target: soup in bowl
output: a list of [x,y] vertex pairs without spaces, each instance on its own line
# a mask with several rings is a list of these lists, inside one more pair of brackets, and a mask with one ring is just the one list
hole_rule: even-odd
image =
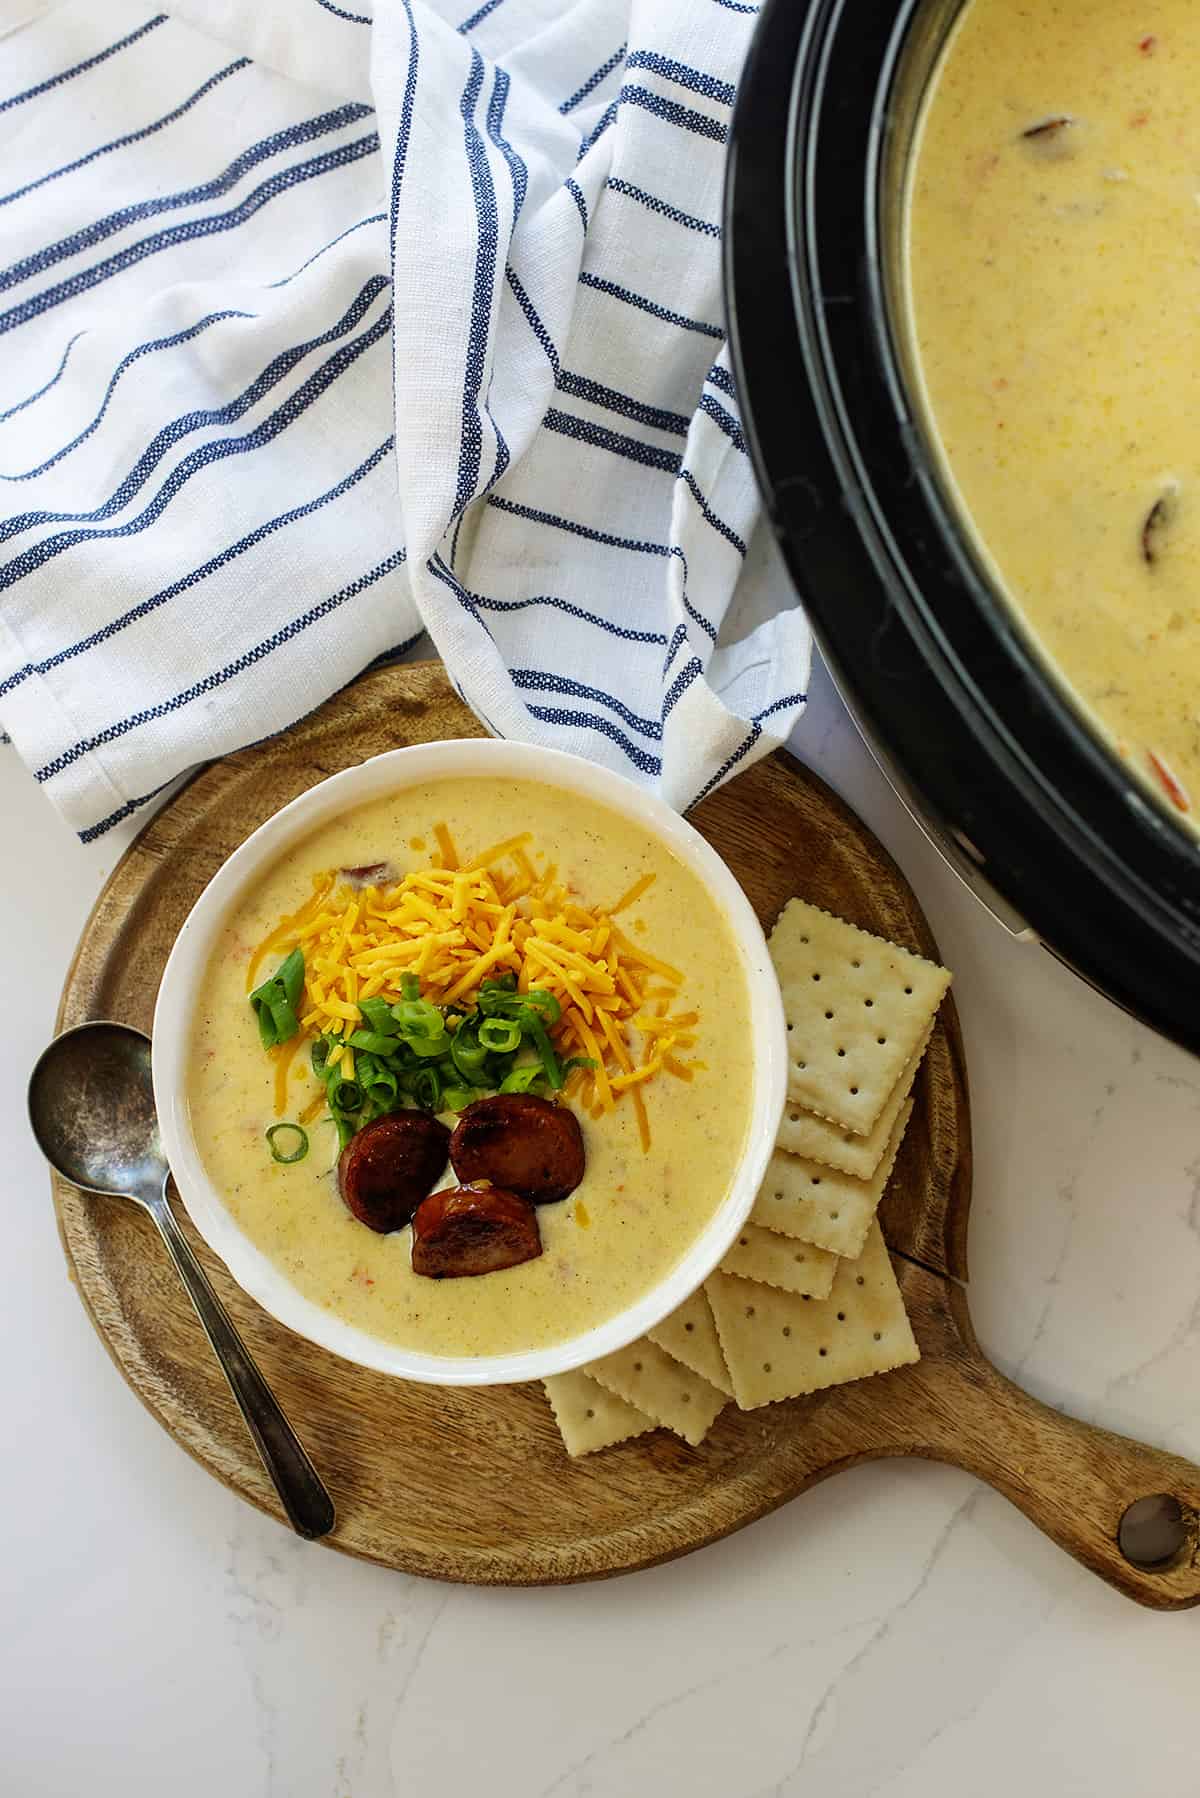
[[282,1323],[348,1359],[398,1376],[444,1383],[504,1383],[560,1372],[625,1346],[677,1306],[716,1265],[746,1218],[769,1156],[785,1095],[785,1034],[779,995],[759,923],[733,875],[701,836],[660,801],[575,756],[472,739],[395,751],[328,779],[269,819],[217,872],[185,923],[164,973],[154,1024],[154,1085],[168,1158],[194,1223],[240,1284]]

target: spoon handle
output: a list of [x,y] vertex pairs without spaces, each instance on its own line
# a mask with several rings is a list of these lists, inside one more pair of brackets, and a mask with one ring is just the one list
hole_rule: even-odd
[[292,1527],[304,1538],[313,1539],[329,1533],[335,1522],[334,1503],[291,1426],[217,1296],[183,1234],[166,1199],[165,1189],[147,1205],[187,1290]]

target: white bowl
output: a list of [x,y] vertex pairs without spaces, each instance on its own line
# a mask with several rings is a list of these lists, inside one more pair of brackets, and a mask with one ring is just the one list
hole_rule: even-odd
[[[560,1373],[617,1350],[645,1333],[678,1306],[718,1264],[746,1220],[773,1148],[786,1091],[786,1034],[780,994],[760,925],[738,882],[708,843],[668,805],[622,777],[573,755],[500,740],[469,738],[390,751],[325,780],[270,817],[219,869],[197,901],[179,933],[162,977],[153,1026],[153,1082],[162,1138],[178,1189],[199,1232],[245,1291],[288,1328],[351,1362],[401,1378],[445,1385],[484,1385],[520,1382]],[[534,781],[580,793],[641,826],[701,878],[727,918],[746,975],[754,1049],[750,1123],[745,1152],[732,1186],[710,1221],[667,1275],[630,1306],[582,1334],[546,1348],[501,1355],[452,1357],[418,1353],[373,1336],[307,1299],[242,1231],[207,1175],[191,1127],[185,1093],[189,1037],[196,996],[223,921],[244,891],[293,843],[336,814],[385,794],[440,778],[475,776]]]

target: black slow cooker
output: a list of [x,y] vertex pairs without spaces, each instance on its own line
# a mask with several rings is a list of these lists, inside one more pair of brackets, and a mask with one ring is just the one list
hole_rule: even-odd
[[732,123],[725,207],[726,300],[740,405],[766,506],[827,662],[864,734],[907,802],[957,867],[1012,929],[1025,926],[1109,997],[1191,1051],[1200,1052],[1200,842],[1130,775],[1056,677],[990,578],[937,473],[909,385],[901,317],[902,186],[922,97],[963,0],[764,0]]

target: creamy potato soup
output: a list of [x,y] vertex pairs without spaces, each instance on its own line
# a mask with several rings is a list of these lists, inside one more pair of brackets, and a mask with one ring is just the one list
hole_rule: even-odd
[[1193,0],[968,0],[927,98],[910,175],[907,232],[910,320],[928,413],[949,476],[1003,586],[1058,669],[1123,757],[1193,824],[1200,797],[1200,380],[1197,297],[1200,251],[1200,32]]
[[[242,1230],[304,1296],[379,1339],[438,1355],[489,1355],[547,1346],[597,1325],[637,1299],[681,1258],[727,1194],[748,1133],[753,1054],[746,983],[727,920],[696,876],[632,823],[576,794],[537,784],[454,778],[411,788],[351,810],[289,851],[245,893],[222,930],[195,1008],[188,1089],[191,1129],[210,1178]],[[336,992],[374,990],[388,959],[386,918],[401,916],[400,890],[419,931],[422,896],[455,909],[478,940],[422,951],[430,968],[435,955],[486,956],[515,919],[527,918],[530,967],[572,969],[556,984],[564,1002],[550,1035],[566,1085],[565,1101],[583,1128],[584,1174],[568,1198],[535,1206],[542,1252],[518,1265],[468,1278],[428,1278],[414,1272],[412,1227],[379,1232],[352,1215],[338,1190],[339,1132],[323,1098],[334,1085],[312,1071],[312,1041]],[[620,941],[620,1003],[622,1054],[609,1047],[598,1009],[587,1026],[565,982],[586,977],[563,944],[587,938],[583,907],[593,919],[601,989]],[[265,1049],[247,987],[269,976],[296,939],[305,960],[306,989],[295,998],[299,1037]],[[273,1159],[265,1137],[281,1120],[305,1130],[308,1150],[296,1161]],[[336,986],[330,954],[348,900],[353,906],[341,955],[359,958],[354,987]],[[440,990],[410,972],[408,995],[444,1003],[455,990],[448,964],[439,963]],[[570,1067],[589,1036],[600,1048],[608,1099],[594,1067]],[[504,852],[483,870],[452,876],[497,843]],[[431,911],[430,933],[449,940],[457,932]],[[394,970],[382,999],[404,1002]],[[273,1140],[291,1154],[299,1136],[281,1130]],[[335,870],[352,870],[351,881],[319,882]],[[360,1049],[355,1073],[361,1081],[371,1054]],[[431,868],[425,888],[403,878]],[[457,1184],[449,1171],[433,1180],[435,1189]],[[471,988],[455,995],[459,1007],[472,1004]],[[457,1105],[480,1095],[445,1092]]]

